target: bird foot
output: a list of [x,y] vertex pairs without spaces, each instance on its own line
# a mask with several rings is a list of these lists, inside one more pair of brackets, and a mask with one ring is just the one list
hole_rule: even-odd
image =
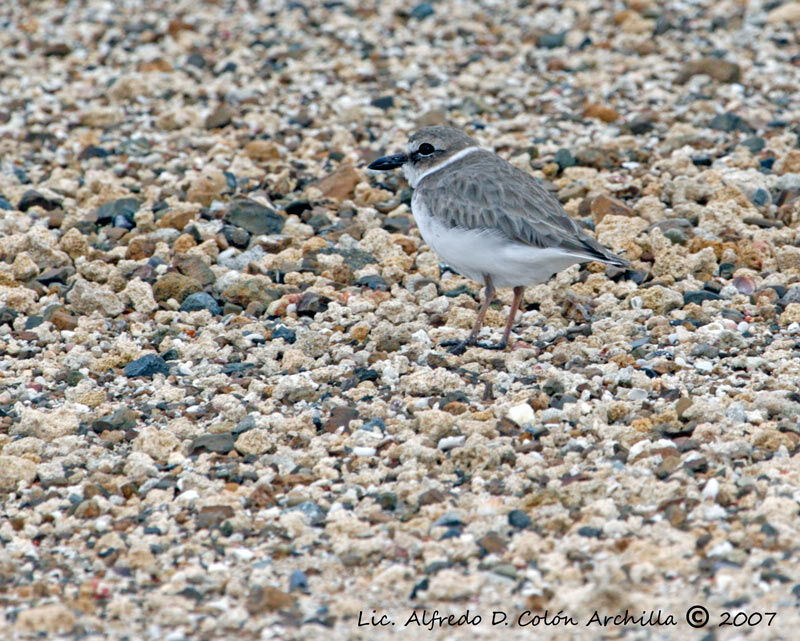
[[462,355],[466,350],[466,348],[474,343],[468,340],[448,340],[440,343],[441,348],[442,347],[450,348],[447,351],[451,354],[458,356]]
[[450,340],[440,343],[440,347],[448,347],[448,353],[459,356],[465,353],[467,347],[474,346],[489,350],[502,351],[507,347],[508,343],[505,341],[501,341],[497,343],[477,342],[472,339],[467,339],[463,340]]
[[497,343],[493,343],[479,342],[475,343],[476,346],[484,349],[502,351],[507,347],[508,343],[505,341],[501,341]]
[[566,304],[565,312],[571,307],[575,309],[580,316],[585,321],[591,321],[596,302],[586,297],[579,296],[570,291],[567,291],[564,296]]

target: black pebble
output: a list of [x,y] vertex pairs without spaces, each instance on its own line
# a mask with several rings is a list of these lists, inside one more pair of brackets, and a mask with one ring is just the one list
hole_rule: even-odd
[[319,213],[312,216],[307,222],[315,231],[315,232],[319,233],[321,229],[329,226],[333,223],[328,216],[322,213]]
[[382,226],[383,229],[392,233],[398,232],[401,233],[406,233],[410,230],[411,224],[409,217],[405,216],[392,216],[384,219]]
[[224,219],[226,223],[242,228],[255,235],[280,233],[285,223],[285,217],[277,213],[271,209],[255,201],[245,198],[238,198],[232,202]]
[[374,99],[371,101],[371,105],[379,108],[385,110],[392,108],[394,105],[394,100],[393,96],[383,96]]
[[185,297],[178,311],[196,311],[207,310],[213,315],[220,315],[222,310],[216,300],[211,296],[204,292],[198,292]]
[[294,215],[299,216],[305,211],[312,209],[311,205],[307,199],[302,199],[300,200],[296,200],[290,203],[285,207],[285,211],[287,215]]
[[17,209],[24,212],[34,206],[38,206],[48,211],[51,211],[61,206],[61,203],[53,199],[49,199],[37,191],[33,190],[28,190],[22,196],[17,206]]
[[283,339],[290,344],[294,344],[296,340],[296,336],[295,332],[286,327],[281,325],[274,329],[272,333],[272,339]]
[[763,138],[757,136],[753,136],[744,140],[741,144],[742,145],[752,152],[751,153],[755,154],[761,151],[765,146],[765,142]]
[[232,172],[228,171],[223,171],[223,175],[225,176],[227,186],[234,191],[238,188],[238,184],[236,176]]
[[79,160],[83,160],[93,158],[105,158],[112,155],[112,152],[102,147],[95,146],[93,145],[89,145],[81,151],[78,157]]
[[227,375],[236,373],[240,373],[245,371],[256,367],[255,363],[245,362],[235,362],[233,363],[228,363],[222,367],[222,373]]
[[559,169],[563,171],[563,169],[577,165],[577,161],[573,155],[569,150],[561,148],[557,151],[554,157],[554,161],[559,165]]
[[543,48],[548,48],[550,49],[564,46],[565,42],[565,32],[559,32],[561,33],[542,34],[537,39],[537,46]]
[[737,130],[749,133],[753,133],[753,128],[739,116],[730,112],[719,114],[713,118],[709,124],[710,129],[728,132],[732,132]]
[[768,203],[770,199],[769,191],[768,193],[764,188],[760,188],[755,190],[751,197],[751,201],[757,206],[762,206]]
[[366,275],[355,281],[354,286],[367,287],[374,290],[383,291],[388,291],[388,285],[382,277],[377,275]]
[[434,14],[434,10],[430,3],[422,3],[413,8],[410,15],[413,19],[421,20]]
[[532,521],[529,515],[521,510],[515,509],[508,513],[508,521],[511,526],[521,530],[529,527],[532,525]]
[[718,268],[718,274],[721,278],[728,279],[732,277],[734,272],[736,268],[734,264],[730,263],[721,263]]
[[204,57],[200,54],[196,53],[193,53],[188,56],[187,60],[187,64],[201,69],[206,67],[207,63]]
[[308,585],[308,580],[306,575],[303,571],[299,569],[295,569],[290,576],[289,585],[289,591],[302,590],[307,590],[309,586]]
[[135,222],[124,215],[115,215],[112,221],[112,226],[118,228],[130,230],[135,227]]
[[231,225],[224,225],[221,231],[228,244],[239,249],[245,249],[249,244],[251,236],[249,232],[242,228]]
[[704,290],[685,292],[683,297],[685,306],[690,303],[695,303],[699,305],[704,301],[709,300],[719,300],[721,297],[717,294],[713,292]]
[[256,423],[254,417],[250,415],[246,416],[238,422],[232,431],[233,435],[237,436],[242,433],[249,431],[256,428]]
[[155,373],[161,373],[165,375],[169,374],[169,368],[164,359],[157,355],[153,354],[148,354],[125,365],[124,371],[125,375],[131,378],[142,376],[152,377]]
[[189,455],[192,455],[205,452],[211,452],[221,454],[226,454],[230,452],[234,449],[234,439],[231,433],[220,433],[218,434],[205,434],[198,437],[193,440],[190,446]]
[[637,135],[641,135],[647,133],[651,131],[655,128],[653,123],[647,120],[643,120],[635,120],[628,124],[627,128],[632,134]]
[[[109,224],[115,221],[118,217],[122,217],[128,220],[131,225],[135,225],[134,216],[140,206],[139,200],[131,197],[127,197],[104,203],[96,211],[96,223],[101,226]],[[120,227],[123,225],[115,225]]]

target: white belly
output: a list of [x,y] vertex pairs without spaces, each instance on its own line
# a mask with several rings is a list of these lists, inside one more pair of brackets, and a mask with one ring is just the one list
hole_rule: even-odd
[[524,286],[547,281],[554,274],[576,263],[587,262],[587,258],[566,253],[559,249],[537,248],[511,241],[488,229],[483,230],[447,228],[432,217],[415,192],[412,198],[412,212],[423,239],[449,266],[459,273],[482,284],[485,275],[489,275],[496,287],[507,287]]

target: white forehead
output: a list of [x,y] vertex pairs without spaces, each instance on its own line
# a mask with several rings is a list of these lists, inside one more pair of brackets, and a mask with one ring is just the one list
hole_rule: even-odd
[[442,137],[443,136],[431,136],[429,137],[421,137],[414,140],[409,140],[405,147],[405,152],[407,155],[418,150],[421,145],[428,142],[438,149],[448,149],[452,145],[452,141]]

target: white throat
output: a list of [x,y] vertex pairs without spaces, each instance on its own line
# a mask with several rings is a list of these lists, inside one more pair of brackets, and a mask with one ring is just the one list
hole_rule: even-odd
[[403,172],[407,180],[412,188],[416,188],[420,181],[427,176],[440,170],[469,154],[481,149],[477,146],[472,146],[461,150],[448,158],[439,164],[422,170],[414,167],[412,163],[408,162],[403,165]]

